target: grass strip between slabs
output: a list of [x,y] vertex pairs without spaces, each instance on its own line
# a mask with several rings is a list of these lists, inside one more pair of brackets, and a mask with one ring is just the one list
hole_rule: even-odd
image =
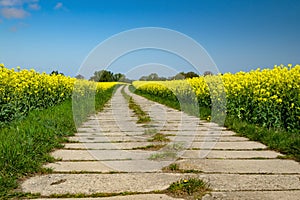
[[131,110],[135,113],[138,118],[137,124],[138,123],[147,123],[151,121],[151,119],[147,113],[143,111],[141,107],[135,102],[131,96],[126,93],[124,89],[126,87],[124,86],[121,91],[122,94],[124,98],[128,101],[128,105]]

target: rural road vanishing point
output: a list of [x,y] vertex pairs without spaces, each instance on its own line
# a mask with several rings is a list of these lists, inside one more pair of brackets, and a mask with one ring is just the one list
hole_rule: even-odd
[[[51,174],[39,175],[25,180],[21,185],[22,192],[40,193],[41,197],[49,200],[56,195],[70,199],[66,194],[82,194],[89,196],[96,194],[114,194],[118,196],[108,197],[81,198],[81,199],[126,200],[154,200],[163,199],[170,200],[175,198],[159,192],[167,189],[173,182],[190,177],[197,177],[208,182],[212,191],[201,198],[206,200],[217,199],[231,200],[236,199],[247,200],[266,199],[270,200],[279,199],[297,200],[300,196],[300,165],[295,160],[279,159],[282,154],[269,150],[265,145],[238,136],[233,132],[213,123],[207,122],[136,95],[130,92],[126,86],[124,91],[131,96],[140,107],[150,115],[151,122],[147,124],[138,124],[136,115],[128,108],[128,101],[123,97],[120,86],[112,98],[106,105],[103,111],[91,116],[78,130],[74,137],[69,138],[70,143],[66,143],[63,149],[56,150],[51,154],[58,160],[54,163],[50,163],[45,166],[54,170]],[[160,150],[154,150],[147,147],[155,147],[163,142],[154,142],[149,140],[156,133],[163,133],[169,140],[168,145]],[[162,170],[171,164],[179,168],[176,172]]]

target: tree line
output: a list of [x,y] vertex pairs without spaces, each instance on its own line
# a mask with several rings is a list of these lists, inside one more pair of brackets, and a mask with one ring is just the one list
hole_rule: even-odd
[[166,78],[167,77],[159,77],[158,74],[154,73],[149,74],[151,75],[145,76],[143,76],[138,80],[143,81],[157,81],[174,80],[180,80],[189,78],[198,77],[200,76],[194,72],[190,72],[184,73],[186,72],[181,72],[179,73],[174,76]]
[[[128,79],[124,74],[118,73],[114,73],[110,71],[105,70],[101,70],[99,71],[95,71],[93,77],[92,75],[89,79],[90,81],[101,82],[118,82],[116,81],[122,82],[126,82],[131,83],[133,80]],[[157,81],[176,80],[181,80],[189,78],[197,77],[201,76],[196,73],[191,71],[186,73],[185,72],[181,72],[177,74],[174,76],[166,78],[167,77],[161,77],[156,73],[152,73],[147,76],[143,76],[138,79],[141,81]],[[213,73],[209,71],[205,71],[203,75],[205,76],[209,75],[213,75]],[[53,71],[52,70],[51,75],[63,74],[64,73],[59,73],[58,71]],[[85,79],[85,77],[79,74],[80,75],[75,76],[75,78],[80,79]]]

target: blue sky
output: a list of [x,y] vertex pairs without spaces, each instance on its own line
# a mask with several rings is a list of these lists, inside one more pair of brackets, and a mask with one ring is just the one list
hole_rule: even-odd
[[[93,49],[100,43],[118,33],[132,29],[146,27],[160,27],[174,30],[189,36],[201,45],[206,50],[222,73],[228,72],[247,71],[258,68],[272,67],[276,64],[300,63],[300,1],[295,0],[151,0],[7,0],[0,0],[0,63],[4,63],[8,67],[33,68],[40,72],[44,71],[48,73],[53,70],[57,70],[67,75],[73,76],[77,74],[81,65]],[[139,65],[143,65],[143,61],[147,63],[159,63],[172,68],[174,72],[192,70],[186,61],[166,54],[164,58],[157,59],[158,52],[143,51],[134,56],[118,60],[111,69],[116,72],[130,72],[129,59],[133,60],[140,59]],[[148,56],[144,61],[139,58]],[[163,59],[169,60],[162,63]]]

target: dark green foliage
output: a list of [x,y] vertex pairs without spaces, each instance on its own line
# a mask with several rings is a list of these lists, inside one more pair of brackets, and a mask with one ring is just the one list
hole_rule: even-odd
[[21,120],[11,122],[10,124],[0,129],[0,159],[0,197],[7,194],[8,190],[17,187],[17,179],[24,176],[41,171],[42,171],[42,163],[52,161],[52,158],[47,153],[51,151],[52,149],[61,147],[60,143],[63,137],[72,135],[75,131],[70,100],[54,107],[39,111],[33,111],[25,118]]
[[52,75],[59,75],[59,74],[64,76],[64,74],[59,72],[56,70],[54,71],[53,71],[49,74]]
[[90,80],[97,82],[114,82],[121,81],[123,78],[125,81],[125,75],[120,73],[114,74],[113,72],[105,70],[100,70],[102,71],[98,71],[94,72],[94,76],[90,77]]
[[171,184],[167,190],[169,193],[167,194],[169,194],[176,197],[185,197],[188,199],[199,199],[205,194],[210,191],[209,186],[207,183],[200,179],[194,178],[191,178],[187,179],[182,179],[176,182]]
[[147,141],[152,142],[168,142],[171,140],[165,136],[167,135],[165,135],[161,133],[156,133],[156,134],[152,136],[152,138]]
[[191,71],[186,73],[185,72],[181,72],[176,75],[175,76],[170,79],[172,80],[180,80],[189,78],[198,77],[200,76],[194,72]]

